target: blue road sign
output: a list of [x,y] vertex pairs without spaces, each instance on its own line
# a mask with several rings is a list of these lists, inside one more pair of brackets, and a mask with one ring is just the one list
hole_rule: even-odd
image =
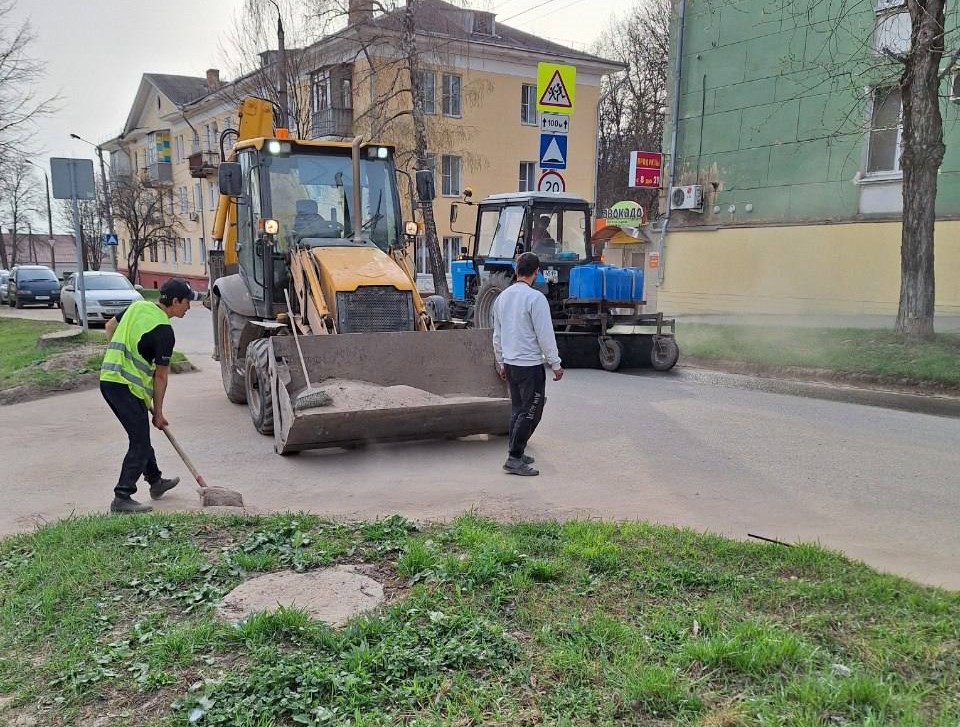
[[567,168],[568,137],[565,135],[541,133],[540,138],[540,160],[539,165],[541,169],[563,170]]
[[103,246],[118,246],[118,237],[116,234],[108,233],[103,233]]

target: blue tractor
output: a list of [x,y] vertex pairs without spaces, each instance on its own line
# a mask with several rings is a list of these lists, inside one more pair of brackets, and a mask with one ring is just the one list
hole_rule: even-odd
[[[515,280],[515,258],[523,252],[535,252],[542,262],[536,285],[549,301],[561,356],[568,367],[601,367],[610,371],[648,366],[661,371],[672,369],[679,357],[674,320],[664,319],[661,313],[645,314],[643,269],[605,265],[591,241],[591,204],[584,199],[567,193],[496,193],[477,204],[476,231],[470,235],[471,243],[451,265],[452,281],[450,316],[476,328],[493,328],[493,305],[498,295]],[[451,229],[457,221],[457,205],[452,205],[450,218]],[[463,202],[473,206],[468,189]]]

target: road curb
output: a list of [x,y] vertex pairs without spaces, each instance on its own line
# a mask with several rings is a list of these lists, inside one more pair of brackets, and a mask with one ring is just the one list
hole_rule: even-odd
[[724,369],[713,369],[701,364],[693,365],[688,363],[677,366],[681,372],[694,374],[707,383],[737,388],[752,388],[767,392],[877,407],[960,419],[960,397],[938,394],[910,393],[875,387],[778,377],[749,373],[739,373]]

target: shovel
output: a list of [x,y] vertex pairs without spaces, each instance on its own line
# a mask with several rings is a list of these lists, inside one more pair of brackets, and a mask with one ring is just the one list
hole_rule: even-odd
[[167,426],[164,426],[162,430],[175,450],[182,460],[198,484],[202,507],[216,506],[243,507],[242,494],[224,487],[208,486],[203,478]]

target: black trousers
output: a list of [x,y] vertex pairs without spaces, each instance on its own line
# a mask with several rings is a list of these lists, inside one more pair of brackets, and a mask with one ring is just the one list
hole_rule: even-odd
[[523,455],[528,441],[541,420],[546,399],[545,394],[546,374],[544,365],[520,366],[504,364],[512,402],[512,416],[509,439],[509,457],[518,458]]
[[161,478],[161,472],[157,464],[155,454],[151,444],[149,412],[144,401],[133,395],[125,384],[100,381],[100,389],[104,398],[128,435],[129,446],[123,461],[118,482],[114,489],[115,493],[118,497],[130,497],[136,492],[138,479],[143,475],[148,483],[157,483]]

